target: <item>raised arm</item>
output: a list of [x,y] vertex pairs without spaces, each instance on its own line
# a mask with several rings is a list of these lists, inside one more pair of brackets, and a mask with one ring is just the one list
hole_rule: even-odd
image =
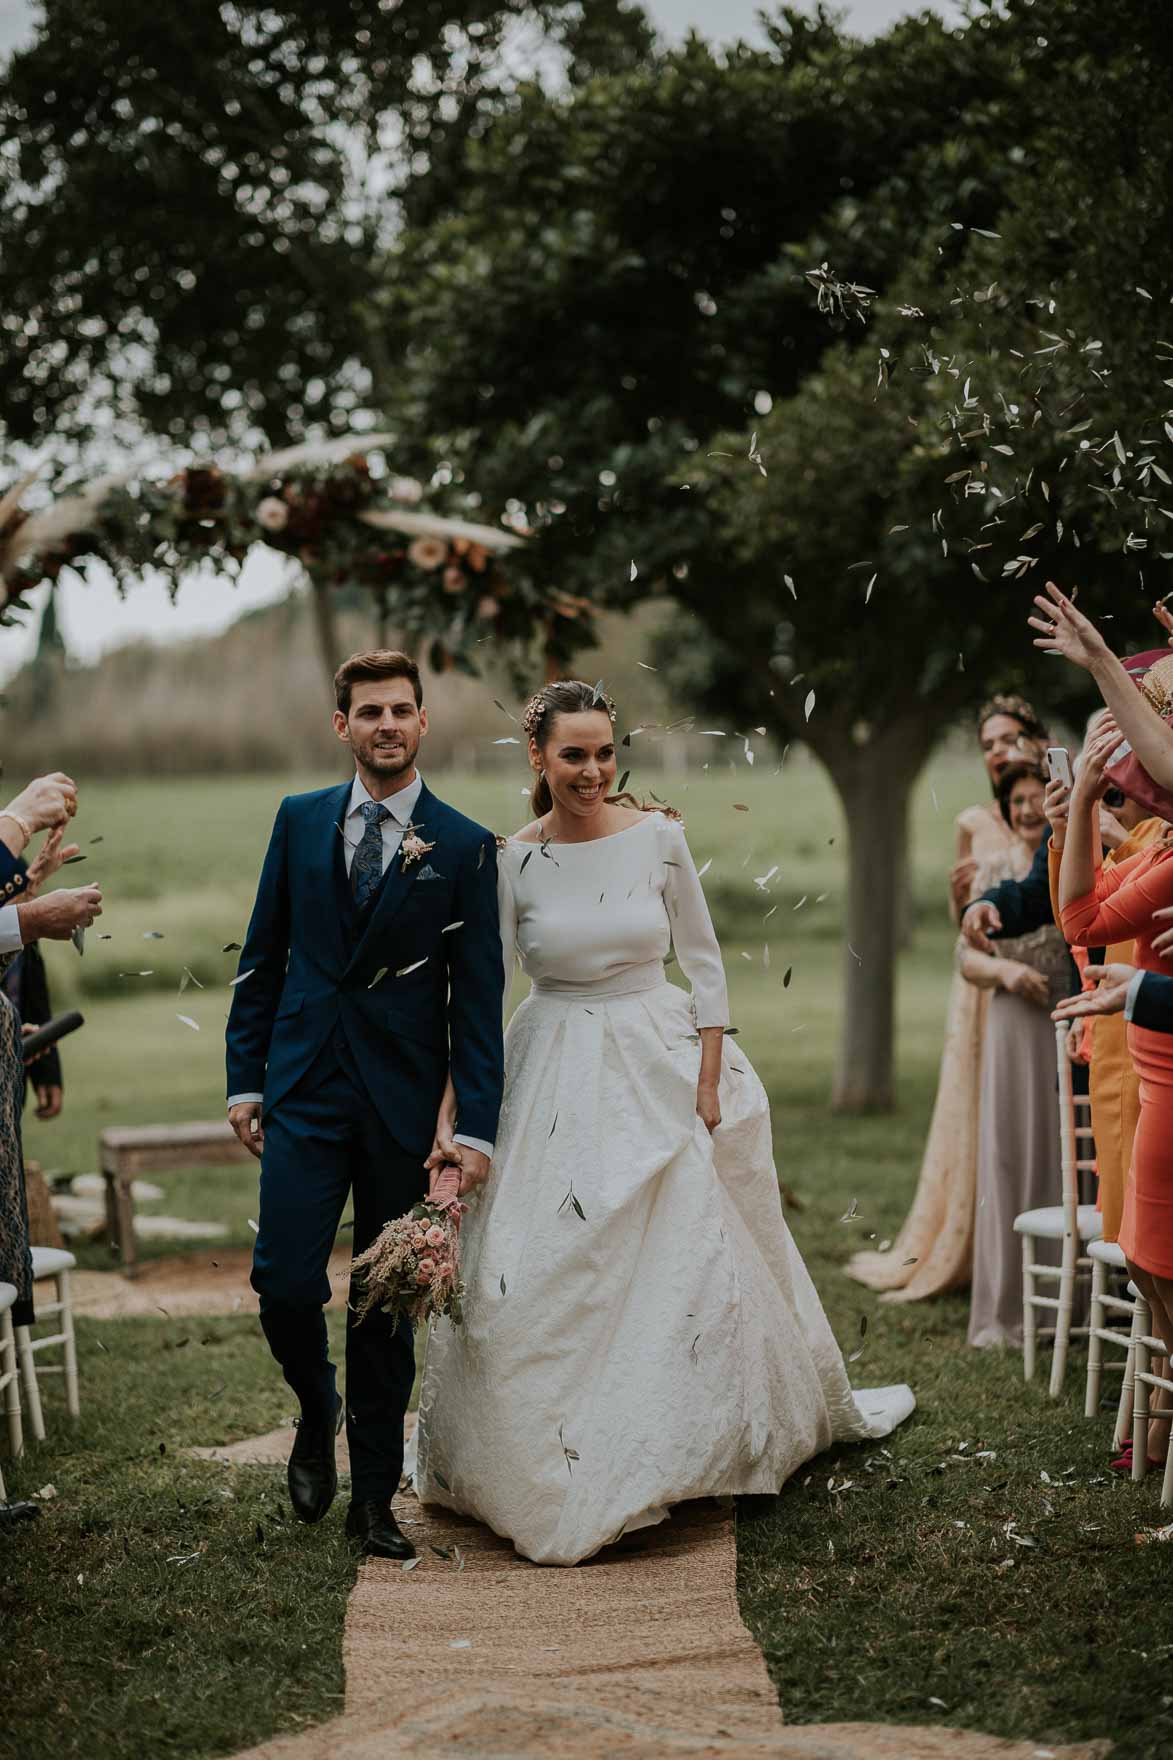
[[280,803],[261,874],[254,907],[237,970],[241,980],[234,988],[226,1033],[228,1096],[252,1100],[262,1093],[274,1019],[284,982],[290,943],[290,919],[287,856],[287,801]]
[[1173,790],[1173,732],[1141,692],[1094,625],[1053,582],[1047,582],[1046,594],[1035,597],[1036,615],[1028,620],[1040,634],[1033,645],[1049,653],[1061,655],[1091,674],[1120,731],[1151,778],[1163,788]]

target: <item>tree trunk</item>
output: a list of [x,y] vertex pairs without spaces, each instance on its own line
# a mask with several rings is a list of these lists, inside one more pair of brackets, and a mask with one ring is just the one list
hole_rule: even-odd
[[310,587],[316,634],[320,657],[325,671],[328,694],[333,697],[333,678],[342,658],[339,646],[334,598],[327,583],[311,575]]
[[843,804],[848,827],[849,883],[844,955],[844,1013],[833,1096],[835,1110],[850,1112],[878,1112],[892,1109],[893,1093],[896,959],[899,948],[910,791],[926,754],[923,743],[887,733],[864,744],[842,748],[825,759]]

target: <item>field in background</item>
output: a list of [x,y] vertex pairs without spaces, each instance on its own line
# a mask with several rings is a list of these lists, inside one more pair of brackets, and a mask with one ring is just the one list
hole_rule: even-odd
[[[221,948],[242,939],[273,815],[283,793],[332,781],[326,773],[285,779],[263,777],[86,784],[75,830],[88,859],[68,876],[102,881],[107,908],[81,960],[67,944],[46,948],[55,1007],[80,1006],[88,1023],[65,1047],[66,1113],[48,1126],[27,1122],[27,1150],[53,1172],[83,1172],[96,1167],[96,1134],[102,1126],[220,1116],[223,1102],[223,1027],[238,956]],[[712,861],[704,882],[722,936],[742,1040],[774,1095],[782,1128],[793,1105],[820,1107],[826,1100],[830,1051],[839,1018],[840,911],[843,891],[844,831],[836,802],[820,770],[799,754],[782,765],[747,765],[733,741],[713,739],[710,771],[650,780],[682,808],[698,865]],[[916,804],[913,883],[926,927],[903,967],[900,1045],[910,1091],[918,1090],[935,1062],[940,1009],[949,969],[948,931],[939,905],[954,812],[973,798],[974,767],[946,757],[933,766]],[[186,1216],[224,1215],[246,1245],[252,1181],[230,1168],[167,1176],[168,1210]],[[441,774],[433,780],[444,797],[498,831],[514,830],[528,815],[520,758],[507,776]]]
[[[910,1381],[919,1411],[884,1447],[840,1447],[814,1461],[756,1521],[738,1518],[741,1609],[766,1653],[787,1721],[946,1723],[1051,1745],[1109,1734],[1116,1760],[1147,1760],[1173,1739],[1159,1616],[1166,1592],[1167,1548],[1135,1543],[1161,1522],[1154,1483],[1135,1488],[1106,1471],[1108,1422],[1085,1423],[1078,1352],[1061,1402],[1022,1382],[1016,1358],[966,1349],[964,1295],[907,1308],[882,1305],[841,1272],[853,1246],[893,1235],[908,1205],[933,1095],[953,940],[942,909],[953,812],[979,795],[976,766],[944,758],[932,765],[916,802],[913,876],[921,920],[899,982],[900,1109],[885,1119],[835,1118],[826,1110],[839,1007],[844,830],[824,780],[809,763],[726,767],[672,781],[721,927],[741,1041],[772,1094],[780,1171],[803,1204],[787,1216],[844,1349],[865,1348],[851,1371],[856,1384]],[[130,1760],[155,1751],[201,1760],[332,1715],[341,1702],[341,1613],[354,1568],[341,1539],[341,1511],[313,1530],[289,1521],[279,1473],[211,1469],[182,1451],[266,1430],[288,1413],[290,1400],[252,1319],[194,1321],[160,1318],[82,1324],[83,1422],[74,1433],[53,1414],[49,1442],[5,1470],[13,1496],[53,1483],[58,1494],[35,1529],[14,1538],[0,1586],[0,1696],[21,1710],[12,1734],[26,1760]],[[91,1168],[100,1124],[219,1116],[222,1100],[222,1028],[234,958],[218,951],[241,934],[281,782],[256,779],[87,786],[79,830],[112,900],[103,924],[113,941],[50,951],[59,1003],[80,1000],[89,1024],[67,1047],[67,1116],[29,1131],[29,1148],[52,1167]],[[249,1169],[163,1176],[168,1211],[228,1221],[235,1244],[249,1245],[256,1184]],[[515,828],[523,808],[520,771],[506,779],[434,776],[443,794],[500,830]],[[207,985],[176,994],[184,965]]]

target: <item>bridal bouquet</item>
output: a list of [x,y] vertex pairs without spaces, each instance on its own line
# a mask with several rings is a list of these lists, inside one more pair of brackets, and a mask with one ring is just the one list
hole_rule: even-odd
[[352,1274],[360,1287],[355,1311],[359,1322],[376,1306],[397,1319],[405,1314],[414,1325],[444,1315],[461,1324],[464,1290],[460,1280],[459,1217],[465,1205],[430,1199],[419,1202],[403,1217],[387,1223],[373,1243],[352,1260]]

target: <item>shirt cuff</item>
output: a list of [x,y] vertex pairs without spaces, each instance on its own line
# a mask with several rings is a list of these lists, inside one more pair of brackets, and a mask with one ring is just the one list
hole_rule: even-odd
[[1131,1023],[1137,999],[1146,974],[1145,970],[1138,970],[1131,981],[1127,990],[1124,1010],[1125,1021]]
[[494,1144],[490,1142],[459,1133],[455,1133],[453,1140],[455,1144],[467,1146],[481,1153],[491,1161],[494,1150]]
[[244,1103],[262,1103],[264,1094],[258,1093],[241,1093],[228,1096],[227,1103],[228,1109],[234,1105]]
[[23,945],[23,941],[18,906],[12,904],[0,908],[0,955],[6,955],[19,951]]

